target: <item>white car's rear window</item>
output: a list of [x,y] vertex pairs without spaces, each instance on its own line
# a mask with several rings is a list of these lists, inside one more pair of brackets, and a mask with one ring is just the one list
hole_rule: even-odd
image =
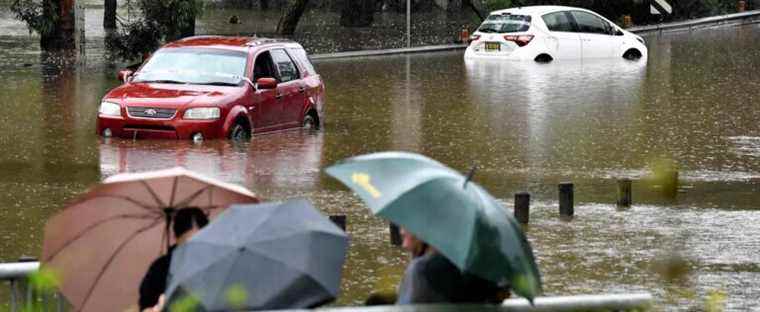
[[479,32],[486,33],[502,33],[523,32],[528,31],[530,27],[531,17],[526,15],[502,14],[495,14],[489,16],[478,29]]

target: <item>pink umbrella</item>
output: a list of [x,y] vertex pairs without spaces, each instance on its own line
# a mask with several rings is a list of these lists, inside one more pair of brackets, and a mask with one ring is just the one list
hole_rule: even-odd
[[172,239],[169,230],[171,218],[178,209],[193,207],[201,208],[212,218],[232,203],[259,203],[258,198],[250,191],[240,186],[222,182],[179,167],[171,169],[140,173],[120,174],[111,177],[77,198],[46,223],[42,257],[43,266],[59,274],[61,280],[60,290],[77,311],[122,311],[136,305],[137,301],[139,284],[151,262],[165,252]]

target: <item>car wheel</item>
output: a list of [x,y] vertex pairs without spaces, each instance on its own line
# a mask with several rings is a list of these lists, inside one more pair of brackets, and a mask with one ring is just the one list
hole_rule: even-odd
[[623,55],[623,58],[629,60],[637,60],[641,58],[642,56],[641,52],[635,49],[629,49],[631,50],[627,50]]
[[245,125],[240,122],[236,122],[235,124],[230,131],[230,135],[229,136],[231,140],[241,142],[250,140],[251,136],[251,130],[248,129]]
[[548,63],[552,61],[553,59],[550,55],[543,53],[544,54],[539,54],[539,55],[535,57],[534,61],[540,63]]
[[314,118],[311,114],[308,114],[304,116],[303,125],[302,123],[302,128],[308,130],[315,130],[318,128],[316,124],[316,120]]

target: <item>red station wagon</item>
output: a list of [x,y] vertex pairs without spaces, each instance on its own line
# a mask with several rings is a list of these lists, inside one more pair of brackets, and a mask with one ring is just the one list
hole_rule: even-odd
[[134,73],[128,70],[121,71],[119,76],[125,83],[105,94],[100,106],[97,123],[97,133],[105,137],[190,139],[199,140],[206,138],[228,138],[245,141],[254,133],[301,127],[318,129],[323,119],[324,95],[324,84],[310,62],[302,46],[293,41],[244,37],[196,36],[169,43],[158,50]]

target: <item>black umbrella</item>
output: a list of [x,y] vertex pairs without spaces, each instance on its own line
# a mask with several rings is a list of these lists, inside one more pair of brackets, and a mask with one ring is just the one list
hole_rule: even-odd
[[279,203],[269,203],[254,205],[233,205],[187,242],[177,247],[173,255],[167,289],[168,306],[197,302],[196,310],[216,311],[221,310],[251,310],[313,307],[334,300],[339,290],[341,273],[349,240],[344,232],[316,210],[308,201],[302,199]]

